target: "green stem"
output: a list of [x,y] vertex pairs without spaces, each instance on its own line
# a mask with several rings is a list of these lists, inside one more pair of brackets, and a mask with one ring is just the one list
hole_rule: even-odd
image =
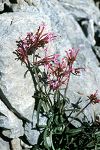
[[70,122],[66,125],[68,126],[74,119],[75,118],[87,108],[91,103],[91,100],[87,105],[78,112],[72,120],[70,120]]
[[37,90],[37,86],[36,88],[37,82],[36,81],[32,70],[31,67],[28,67],[28,69],[30,72],[33,82],[36,92]]
[[60,99],[59,88],[57,91],[57,101],[59,108],[60,106]]
[[64,97],[66,97],[66,93],[67,91],[70,78],[70,72],[69,74],[66,87],[65,86]]

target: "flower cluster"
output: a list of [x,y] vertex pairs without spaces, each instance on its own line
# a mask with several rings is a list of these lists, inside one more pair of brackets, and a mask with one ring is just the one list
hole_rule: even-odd
[[62,84],[65,84],[66,80],[67,82],[69,72],[68,71],[70,70],[67,70],[67,64],[62,58],[62,60],[60,63],[58,60],[57,58],[56,62],[55,64],[53,60],[52,64],[50,61],[50,63],[47,68],[48,68],[48,82],[50,86],[51,89],[55,90],[59,88]]
[[[46,44],[55,39],[56,36],[52,32],[46,33],[44,33],[45,27],[46,27],[44,23],[42,23],[39,27],[35,34],[31,33],[33,32],[27,33],[27,35],[25,38],[15,42],[17,42],[17,49],[14,53],[17,55],[18,59],[20,59],[22,63],[24,62],[25,64],[30,66],[30,64],[34,66],[35,65],[39,66],[43,65],[47,74],[48,79],[47,80],[49,81],[47,81],[50,86],[50,88],[54,90],[55,90],[62,86],[61,85],[65,84],[67,85],[69,81],[70,75],[71,73],[75,75],[77,75],[80,73],[80,69],[85,69],[83,68],[74,68],[73,65],[75,60],[76,62],[77,53],[78,55],[79,50],[76,51],[74,48],[70,49],[67,51],[66,52],[66,56],[63,58],[62,59],[60,63],[59,58],[59,54],[56,54],[48,56],[47,53],[47,48],[44,49],[45,43]],[[40,47],[42,47],[43,48],[45,52],[45,57],[43,58],[39,57],[41,56],[36,56],[36,50]],[[33,62],[30,62],[29,59],[29,55],[31,55],[33,54],[36,59],[33,60]],[[37,58],[41,58],[39,61]]]
[[80,73],[80,69],[85,69],[83,68],[75,68],[74,69],[73,64],[76,59],[76,58],[78,51],[75,51],[75,49],[71,49],[66,52],[67,55],[63,58],[62,59],[60,63],[58,59],[57,56],[55,61],[54,59],[53,63],[49,62],[51,63],[48,65],[48,82],[50,85],[50,86],[53,90],[57,90],[58,88],[64,84],[67,85],[69,81],[70,75],[71,73],[75,75],[78,75]]
[[[97,95],[97,91],[89,96],[87,96],[89,101],[82,109],[79,106],[81,101],[80,97],[76,103],[72,104],[73,109],[67,108],[68,99],[66,95],[67,90],[71,74],[76,75],[80,75],[80,71],[85,68],[77,68],[74,66],[79,50],[75,50],[74,48],[65,51],[65,55],[62,59],[59,54],[48,55],[48,49],[45,45],[56,38],[55,34],[50,32],[48,33],[44,33],[45,28],[45,24],[43,22],[39,27],[36,33],[34,35],[32,32],[28,33],[26,37],[17,42],[17,50],[13,53],[15,53],[22,63],[26,64],[27,71],[25,72],[24,77],[25,77],[28,71],[30,72],[32,79],[34,87],[34,95],[32,96],[35,100],[35,105],[33,115],[33,117],[36,116],[35,130],[40,132],[40,133],[37,144],[33,145],[34,149],[36,146],[39,150],[46,149],[56,150],[61,149],[65,150],[68,149],[82,149],[85,145],[85,149],[98,149],[98,145],[99,143],[98,138],[99,134],[99,122],[97,117],[96,123],[91,124],[84,118],[82,118],[86,120],[78,119],[81,117],[77,117],[81,114],[84,114],[84,110],[91,104],[95,104],[100,102],[100,100]],[[80,125],[79,129],[74,126],[73,121],[77,121]],[[43,126],[41,123],[41,119],[42,115],[46,121]],[[42,58],[38,50],[41,47],[42,49]],[[65,113],[69,110],[69,114]],[[84,94],[77,92],[82,95]],[[62,90],[64,91],[62,95]],[[43,138],[39,140],[42,136]],[[49,142],[46,140],[49,139]],[[88,137],[87,135],[88,130]],[[62,88],[63,85],[63,90]],[[67,132],[67,137],[66,135]]]
[[28,55],[32,55],[39,47],[44,47],[45,45],[46,44],[55,39],[56,35],[55,37],[54,33],[50,32],[48,33],[44,33],[45,28],[45,24],[43,22],[39,27],[36,33],[34,34],[31,32],[26,34],[28,35],[22,40],[16,41],[18,49],[17,47],[17,49],[14,53],[17,55],[18,59],[19,59],[26,64],[30,63],[29,62],[28,57]]
[[47,67],[47,69],[51,62],[57,63],[55,62],[59,60],[57,59],[59,56],[59,54],[55,54],[50,56],[45,56],[45,57],[35,62],[32,63],[35,64],[39,66],[43,65]]
[[42,59],[34,63],[36,64],[40,66],[40,65],[44,65],[47,73],[48,80],[48,84],[49,84],[51,89],[56,90],[61,86],[64,84],[66,84],[67,85],[69,81],[70,75],[71,73],[75,75],[78,75],[80,73],[80,69],[85,69],[83,68],[75,68],[74,69],[73,64],[76,59],[76,55],[77,56],[79,50],[77,51],[74,50],[76,49],[71,49],[66,52],[66,56],[63,58],[62,59],[60,63],[59,58],[60,55],[59,54],[55,54],[51,56],[46,56]]
[[66,56],[68,63],[69,67],[70,65],[71,67],[76,59],[77,55],[79,51],[79,49],[76,51],[73,47],[71,50],[70,48],[67,52],[66,50]]
[[100,102],[100,98],[99,100],[97,96],[98,95],[97,91],[98,92],[97,90],[96,92],[92,94],[89,96],[88,97],[91,103],[94,104],[99,103]]

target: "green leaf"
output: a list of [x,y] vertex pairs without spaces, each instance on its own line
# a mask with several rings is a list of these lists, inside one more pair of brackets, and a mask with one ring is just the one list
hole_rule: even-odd
[[51,146],[52,148],[52,150],[55,150],[52,139],[52,131],[53,130],[49,131],[49,128],[46,128],[44,132],[44,137],[43,135],[44,139],[44,146],[49,150],[50,150]]
[[95,135],[100,136],[100,131],[96,132],[95,131]]
[[55,150],[52,139],[52,129],[50,132],[50,139],[52,150]]
[[44,132],[43,138],[44,140],[44,146],[49,150],[50,150],[51,144],[50,138],[48,132],[49,132],[47,127]]
[[89,148],[94,148],[95,144],[94,141],[90,141],[92,142],[88,143],[86,147]]
[[65,111],[71,111],[75,112],[76,111],[77,112],[81,109],[65,109]]
[[41,105],[41,100],[40,100],[38,105],[37,112],[37,125],[39,125],[39,116]]
[[68,129],[70,130],[65,133],[73,135],[79,134],[82,130],[81,127],[80,129]]

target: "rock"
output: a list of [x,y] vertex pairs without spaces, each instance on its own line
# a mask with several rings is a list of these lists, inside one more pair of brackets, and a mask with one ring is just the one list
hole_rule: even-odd
[[87,35],[88,41],[89,41],[91,45],[95,45],[96,41],[94,39],[95,34],[94,29],[94,23],[93,19],[89,19],[88,28],[87,27],[88,37]]
[[12,7],[11,8],[9,0],[5,0],[0,3],[1,7],[0,14],[7,12],[13,12]]
[[11,146],[12,150],[22,150],[22,148],[20,144],[20,139],[18,138],[14,139],[12,139],[11,142]]
[[18,137],[23,136],[24,132],[20,127],[19,130],[16,128],[11,129],[13,130],[7,130],[7,129],[2,131],[2,133],[4,136],[12,139],[13,137],[13,139]]
[[95,3],[98,8],[100,9],[100,1],[98,0],[94,0]]
[[32,148],[32,146],[30,146],[25,143],[21,140],[21,145],[24,150],[28,150]]
[[4,10],[4,6],[1,2],[0,5],[0,12]]
[[[39,125],[41,126],[45,126],[47,121],[47,119],[44,115],[43,117],[40,113],[39,118]],[[32,128],[36,128],[37,122],[37,112],[35,110],[33,114],[33,119]]]
[[72,0],[71,1],[69,0],[58,0],[67,11],[68,14],[68,11],[70,15],[71,13],[75,18],[79,19],[77,18],[84,18],[93,19],[95,23],[99,24],[98,23],[98,21],[100,14],[99,10],[95,5],[93,1],[94,0],[84,0],[86,1],[80,0],[81,1],[77,0],[76,1]]
[[86,29],[86,33],[84,34],[87,34],[87,37],[89,41],[92,44],[90,45],[94,45],[95,44],[94,35],[95,34],[94,31],[94,23],[97,24],[98,24],[99,19],[100,20],[99,16],[100,17],[99,9],[95,7],[93,0],[85,0],[87,1],[80,0],[82,1],[75,0],[77,1],[71,0],[73,1],[65,0],[59,0],[62,5],[66,10],[66,13],[72,14],[75,17],[78,22],[82,21],[80,22],[84,22],[84,19],[87,20],[87,23],[85,27]]
[[9,142],[5,141],[1,138],[0,139],[0,150],[10,150]]
[[13,113],[14,112],[12,112],[6,107],[2,101],[0,101],[0,127],[4,129],[7,129],[3,131],[3,134],[8,137],[11,138],[15,138],[23,135],[24,134],[24,130],[22,125],[22,121],[16,117]]
[[37,144],[40,133],[38,130],[34,129],[33,128],[31,123],[26,123],[25,126],[25,134],[26,138],[29,143],[29,144],[33,145]]
[[[25,134],[26,138],[31,145],[33,145],[37,143],[38,141],[38,139],[40,134],[39,130],[38,132],[36,126],[37,128],[37,115],[36,111],[34,111],[33,118],[33,123],[26,123],[25,126]],[[44,127],[46,125],[47,119],[47,118],[41,115],[39,117],[39,126]]]
[[95,34],[96,46],[100,46],[100,25],[98,26],[96,26],[95,29]]
[[96,56],[100,64],[100,24],[96,26],[95,27],[95,36],[94,37],[96,42],[94,47],[93,45],[93,49]]
[[[100,46],[94,46],[93,49],[96,56],[98,60],[100,62]],[[99,63],[99,67],[100,67],[100,63]]]
[[28,4],[29,6],[34,5],[35,6],[40,4],[40,1],[38,0],[33,1],[35,0],[5,0],[1,2],[0,1],[0,6],[1,6],[0,10],[0,14],[8,12],[19,11],[23,11],[28,8]]
[[[5,100],[6,105],[8,105],[8,103],[12,105],[11,106],[9,105],[8,108],[13,110],[17,115],[17,113],[20,115],[18,116],[31,121],[32,121],[32,115],[34,107],[34,100],[32,97],[33,93],[34,95],[34,90],[33,85],[31,79],[31,77],[29,73],[27,74],[27,78],[24,78],[24,74],[26,70],[25,65],[21,66],[20,62],[15,61],[15,57],[16,57],[13,53],[13,52],[16,48],[16,43],[15,41],[19,38],[21,34],[26,34],[31,27],[27,28],[27,25],[24,29],[23,27],[23,31],[19,32],[21,27],[21,26],[17,25],[19,24],[19,18],[18,15],[12,14],[4,14],[4,17],[2,14],[0,17],[0,22],[1,26],[2,26],[0,30],[1,34],[0,38],[1,42],[0,47],[0,88],[2,89],[2,93],[5,95],[6,99],[2,98],[4,102]],[[30,14],[30,20],[33,19]],[[14,24],[12,25],[11,26],[12,19]],[[22,24],[26,22],[22,21],[20,22],[24,22],[20,25],[24,26]],[[17,18],[14,20],[13,21],[15,15]],[[23,13],[22,17],[24,15]],[[16,22],[17,20],[18,22]],[[3,21],[3,25],[2,23]],[[12,108],[10,107],[12,106]],[[21,33],[22,32],[24,33]]]

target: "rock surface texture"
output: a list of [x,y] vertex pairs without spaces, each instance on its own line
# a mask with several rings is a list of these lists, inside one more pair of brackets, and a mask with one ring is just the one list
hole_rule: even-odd
[[[31,77],[28,73],[25,79],[24,74],[26,70],[25,66],[21,65],[19,61],[15,61],[15,56],[13,52],[16,48],[16,41],[21,37],[25,37],[28,31],[35,32],[42,21],[48,25],[48,31],[52,31],[57,34],[58,38],[52,43],[52,47],[50,47],[51,53],[59,52],[64,57],[64,51],[69,49],[73,47],[80,50],[77,60],[76,65],[83,67],[87,70],[81,73],[80,77],[72,76],[69,86],[68,93],[69,98],[75,102],[80,97],[79,93],[83,93],[84,96],[82,105],[85,105],[86,96],[94,92],[98,89],[98,93],[100,93],[100,42],[100,12],[98,8],[92,0],[29,0],[6,0],[2,2],[0,0],[0,127],[2,130],[2,136],[5,136],[4,140],[1,136],[0,143],[0,150],[9,150],[9,143],[6,143],[5,138],[10,139],[17,139],[21,137],[25,134],[27,143],[32,145],[37,142],[38,134],[31,130],[32,123],[32,119],[34,106],[34,99],[31,97],[34,93],[33,85],[31,81]],[[93,118],[93,110],[91,105],[85,113],[91,121],[91,115]],[[94,110],[97,115],[100,115],[100,104],[97,104],[94,106]],[[1,146],[4,142],[5,147]],[[22,148],[20,147],[18,150]],[[73,101],[70,102],[73,103]]]

